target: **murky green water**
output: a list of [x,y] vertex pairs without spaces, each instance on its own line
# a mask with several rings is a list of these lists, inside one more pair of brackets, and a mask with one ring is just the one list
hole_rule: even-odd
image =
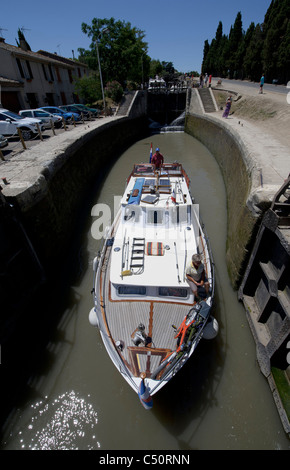
[[[217,163],[204,146],[185,133],[157,135],[140,141],[127,150],[114,165],[103,184],[92,197],[89,207],[84,207],[85,222],[80,245],[74,253],[79,280],[63,291],[63,312],[59,323],[47,347],[45,363],[41,364],[37,374],[29,380],[29,392],[21,397],[21,402],[11,415],[6,427],[6,436],[1,449],[50,449],[139,450],[250,449],[289,449],[289,441],[285,434],[269,388],[257,365],[254,341],[247,323],[243,307],[237,300],[237,295],[230,286],[225,263],[226,225],[226,200],[223,182]],[[216,268],[216,300],[215,313],[220,328],[218,337],[210,342],[202,340],[194,356],[174,379],[154,397],[154,407],[152,411],[144,411],[137,396],[122,378],[108,357],[98,332],[91,327],[88,321],[88,315],[92,305],[90,291],[92,287],[92,261],[100,246],[98,242],[92,238],[90,229],[93,219],[90,214],[91,207],[98,202],[107,203],[113,208],[114,196],[123,194],[126,178],[135,162],[148,161],[151,140],[154,148],[158,145],[167,162],[178,160],[183,164],[191,179],[192,192],[200,206],[200,212],[210,239]]]

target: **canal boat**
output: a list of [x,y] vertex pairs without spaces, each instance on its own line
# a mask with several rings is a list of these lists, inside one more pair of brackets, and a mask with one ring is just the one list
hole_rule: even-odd
[[[90,323],[99,329],[103,342],[112,361],[122,376],[138,395],[145,408],[152,408],[152,396],[168,383],[184,365],[192,355],[202,338],[211,339],[217,334],[218,326],[211,313],[214,296],[214,266],[209,241],[199,216],[198,207],[191,194],[189,177],[179,162],[163,164],[158,170],[153,164],[145,163],[136,164],[128,178],[117,214],[111,226],[107,228],[102,249],[94,259],[93,307],[89,315]],[[186,267],[191,260],[193,254],[200,254],[208,282],[207,289],[200,287],[195,295],[187,281]]]
[[149,79],[148,90],[149,93],[166,93],[167,91],[166,83],[165,80],[156,76],[156,78],[154,79]]

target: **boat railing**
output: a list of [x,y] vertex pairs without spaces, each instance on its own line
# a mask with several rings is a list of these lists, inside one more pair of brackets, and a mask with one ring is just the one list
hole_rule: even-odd
[[143,176],[155,176],[156,168],[154,164],[148,163],[143,163],[139,164],[135,164],[132,171],[127,180],[127,184],[128,182],[132,176],[138,177]]
[[103,270],[102,270],[108,248],[111,244],[106,243],[113,237],[119,216],[120,218],[121,211],[120,209],[111,227],[111,230],[107,234],[106,241],[103,245],[102,251],[98,253],[98,255],[94,264],[94,287],[93,291],[95,308],[98,319],[98,326],[99,330],[102,335],[104,343],[110,352],[110,354],[113,359],[114,363],[118,365],[120,373],[127,377],[135,388],[135,382],[132,380],[131,375],[125,364],[123,362],[117,350],[107,329],[105,321],[101,312],[104,307],[104,292],[96,292],[96,287],[100,285],[100,281]]
[[137,177],[140,176],[154,176],[158,173],[159,176],[176,176],[174,177],[183,176],[188,179],[187,175],[183,168],[181,164],[177,162],[172,163],[166,163],[162,164],[160,169],[156,169],[155,165],[151,163],[145,163],[135,164],[131,173],[129,176],[127,182],[133,176]]
[[[200,234],[202,234],[201,241],[201,247],[199,247],[200,254],[203,256],[204,264],[207,271],[206,273],[207,275],[208,281],[210,282],[211,286],[211,295],[212,299],[214,296],[215,274],[215,270],[212,252],[211,249],[208,236],[203,223],[200,218],[198,222],[199,226]],[[208,264],[210,266],[211,272],[209,273],[207,268]]]

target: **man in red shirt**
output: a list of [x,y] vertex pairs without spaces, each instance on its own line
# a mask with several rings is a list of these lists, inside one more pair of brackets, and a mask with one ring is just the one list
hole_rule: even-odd
[[159,148],[156,148],[156,152],[153,156],[151,162],[153,164],[156,166],[156,169],[159,169],[164,162],[164,158],[162,154],[160,153]]

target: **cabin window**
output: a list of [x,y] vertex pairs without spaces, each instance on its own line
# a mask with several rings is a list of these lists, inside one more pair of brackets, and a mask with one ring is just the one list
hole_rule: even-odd
[[176,297],[186,298],[188,296],[188,292],[186,288],[170,287],[159,287],[159,296],[163,296]]
[[126,285],[122,286],[118,286],[118,294],[121,295],[146,295],[146,287],[144,286],[133,286]]

